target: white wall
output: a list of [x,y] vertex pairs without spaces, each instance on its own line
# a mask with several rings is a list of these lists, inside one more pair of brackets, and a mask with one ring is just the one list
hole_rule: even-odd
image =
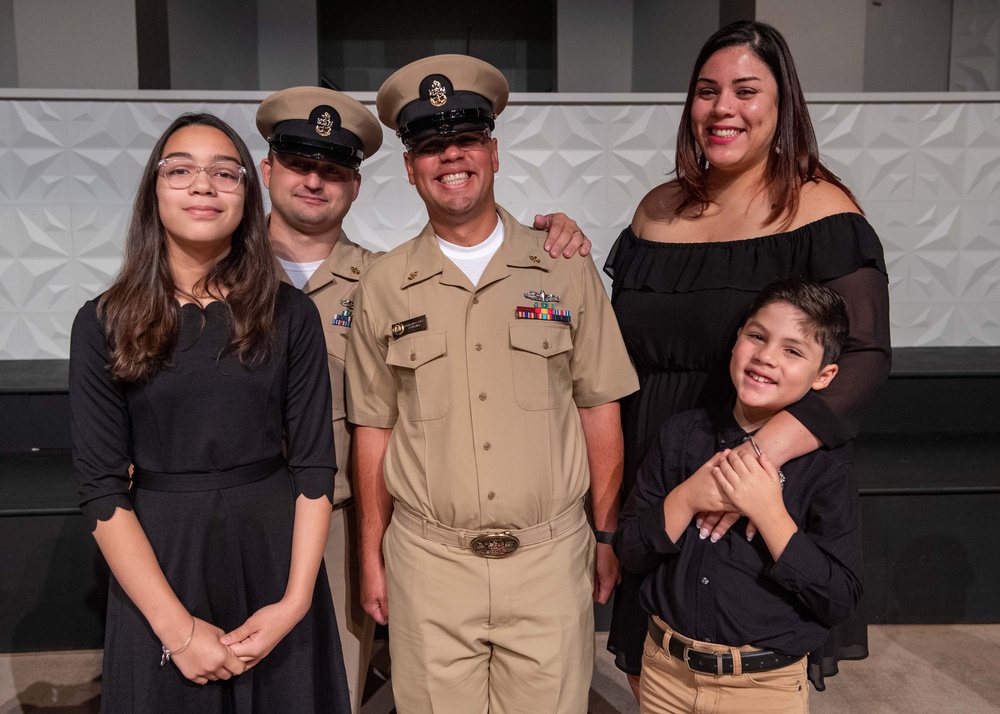
[[[889,271],[892,337],[894,345],[1000,345],[1000,124],[996,120],[1000,94],[811,95],[808,99],[823,159],[854,190],[884,244]],[[6,90],[0,98],[0,359],[64,358],[67,354],[70,324],[79,305],[102,290],[119,268],[122,237],[141,168],[158,134],[180,112],[201,109],[216,113],[242,133],[258,161],[267,147],[251,124],[262,93],[162,92],[110,97],[81,92]],[[516,94],[497,122],[501,169],[496,182],[497,200],[522,221],[551,210],[563,210],[577,220],[594,242],[594,260],[602,266],[611,245],[646,191],[665,180],[673,165],[673,148],[684,95]],[[344,224],[349,237],[373,248],[390,248],[415,235],[426,221],[425,208],[404,174],[400,142],[387,129],[384,148],[362,166],[361,193]],[[371,107],[375,95],[358,96]]]
[[[952,0],[881,0],[880,4],[868,6],[865,53],[864,58],[864,91],[947,91],[951,46]],[[1000,9],[1000,3],[993,4]]]
[[630,92],[632,85],[633,19],[633,0],[557,0],[557,89],[561,92]]
[[168,4],[169,47],[171,88],[185,90],[256,90],[258,86],[257,14],[255,3],[242,0],[166,0]]
[[804,92],[859,92],[864,88],[864,67],[867,0],[756,0],[756,19],[774,26],[783,34],[790,47]]
[[316,0],[257,0],[257,40],[259,89],[275,91],[284,88],[303,85],[316,85],[318,80],[318,49]]
[[701,46],[719,27],[719,6],[717,2],[665,2],[661,0],[634,0],[634,36],[631,90],[635,92],[686,92],[691,71]]
[[134,0],[13,0],[12,11],[17,58],[18,87],[23,88],[134,89],[138,87],[138,73]]
[[0,0],[0,87],[18,87],[18,71],[16,37],[14,29],[13,8],[13,0]]
[[1000,3],[996,0],[954,0],[950,74],[948,88],[952,91],[1000,91]]

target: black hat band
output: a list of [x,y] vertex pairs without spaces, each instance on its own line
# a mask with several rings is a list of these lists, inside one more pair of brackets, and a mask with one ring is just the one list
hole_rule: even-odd
[[363,151],[359,148],[355,148],[307,138],[292,134],[272,134],[269,138],[269,146],[274,153],[296,155],[312,159],[341,164],[353,169],[358,169],[364,157]]

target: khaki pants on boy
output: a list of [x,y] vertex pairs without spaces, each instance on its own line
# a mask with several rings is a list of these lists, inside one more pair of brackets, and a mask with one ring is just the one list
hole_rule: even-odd
[[549,714],[586,714],[594,658],[593,579],[595,541],[581,506],[577,523],[550,540],[520,549],[504,558],[486,559],[465,550],[429,540],[405,528],[394,515],[383,542],[389,601],[389,637],[394,701],[399,714],[524,714],[528,711]]
[[[808,714],[808,685],[805,657],[787,666],[775,670],[734,675],[713,675],[691,671],[685,663],[654,643],[648,634],[644,646],[640,684],[640,709],[643,714],[801,714]],[[692,640],[674,635],[700,651],[727,654],[756,649],[751,647],[735,648]],[[661,619],[653,618],[668,635],[673,631]]]

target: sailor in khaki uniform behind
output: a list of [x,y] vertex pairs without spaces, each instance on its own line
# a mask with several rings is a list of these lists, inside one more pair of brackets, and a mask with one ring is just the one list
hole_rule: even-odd
[[336,612],[353,711],[359,711],[372,645],[375,623],[362,609],[359,596],[358,533],[349,469],[350,433],[347,428],[344,392],[344,362],[348,335],[352,325],[353,297],[360,277],[376,255],[348,239],[341,225],[360,189],[359,165],[382,146],[382,129],[372,113],[357,101],[335,91],[312,87],[296,87],[274,93],[264,100],[257,111],[256,126],[271,148],[260,169],[272,204],[269,226],[272,247],[285,273],[286,280],[304,291],[316,304],[323,320],[333,398],[333,426],[338,467],[333,503],[334,509],[324,558]]
[[615,529],[622,462],[622,444],[617,400],[638,386],[600,277],[590,258],[553,259],[543,250],[544,235],[521,225],[494,203],[493,180],[499,164],[493,121],[506,104],[508,89],[502,74],[487,62],[448,54],[411,63],[390,77],[377,94],[379,117],[404,140],[407,175],[427,206],[430,222],[419,236],[388,253],[367,270],[359,286],[347,359],[348,419],[355,424],[355,473],[361,520],[362,600],[367,611],[389,624],[395,701],[398,712],[586,712],[594,644],[592,600],[606,601],[619,577],[611,546],[597,543],[583,507],[588,492],[599,541]]

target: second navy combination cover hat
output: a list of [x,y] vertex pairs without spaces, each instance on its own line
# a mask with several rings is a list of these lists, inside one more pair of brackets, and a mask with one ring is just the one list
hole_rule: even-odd
[[361,103],[341,93],[323,88],[303,86],[282,90],[269,96],[260,104],[256,116],[256,127],[275,153],[297,155],[317,160],[337,163],[356,170],[362,161],[375,153],[382,144],[383,136],[382,129],[372,113]]
[[464,55],[446,54],[425,58],[411,63],[398,70],[383,83],[377,94],[376,107],[380,120],[405,141],[422,132],[446,134],[464,131],[470,125],[481,125],[493,129],[495,119],[506,106],[509,95],[509,85],[503,74],[488,62]]

